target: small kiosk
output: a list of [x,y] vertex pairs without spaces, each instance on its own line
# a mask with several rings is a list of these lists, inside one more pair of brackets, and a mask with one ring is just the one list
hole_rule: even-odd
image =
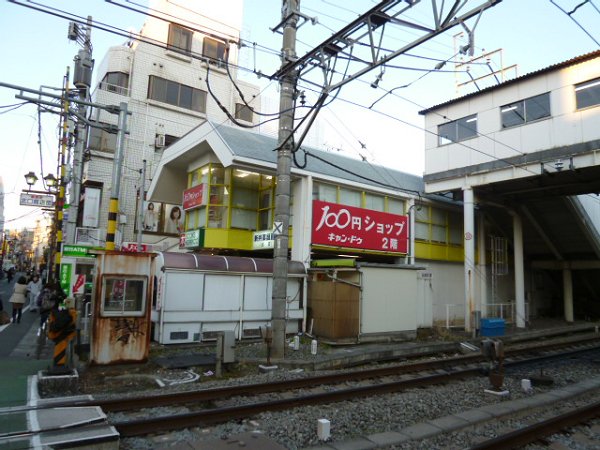
[[95,251],[96,257],[94,290],[93,291],[92,326],[90,353],[90,363],[95,364],[109,364],[143,362],[147,360],[150,342],[150,314],[153,289],[154,260],[156,253],[138,253],[114,251]]

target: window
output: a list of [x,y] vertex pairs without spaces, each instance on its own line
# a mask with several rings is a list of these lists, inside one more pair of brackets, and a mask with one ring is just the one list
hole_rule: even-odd
[[249,107],[244,104],[238,103],[236,103],[235,108],[235,118],[241,120],[247,121],[248,122],[252,122],[253,120],[253,111]]
[[191,54],[193,32],[190,30],[179,25],[173,24],[169,24],[169,32],[167,45],[168,49],[174,51],[186,54],[188,55]]
[[[114,133],[109,133],[108,131],[92,126],[89,130],[88,147],[92,150],[114,153],[116,149],[116,145],[117,135]],[[109,126],[108,124],[100,122],[92,122],[93,124],[97,124],[99,126]]]
[[423,206],[415,208],[415,240],[437,243],[456,245],[462,245],[463,241],[463,223],[461,214],[454,212],[436,208],[429,206],[421,205]]
[[600,103],[600,78],[599,78],[583,83],[579,84],[575,86],[576,104],[577,109],[581,109],[592,106],[599,105]]
[[176,82],[151,75],[149,78],[148,98],[183,108],[203,113],[206,112],[206,92],[192,87],[181,84]]
[[140,315],[144,313],[145,308],[146,278],[121,277],[115,276],[108,276],[103,278],[103,315],[123,315],[123,313],[136,313]]
[[477,115],[471,115],[458,120],[446,123],[438,126],[439,145],[445,145],[454,142],[459,142],[477,136]]
[[225,61],[226,46],[225,43],[204,36],[203,43],[203,56],[209,59],[209,62],[215,64],[222,65]]
[[122,95],[128,95],[129,75],[125,73],[121,72],[108,72],[104,77],[99,87],[103,90],[116,93]]
[[548,92],[544,94],[540,95],[523,100],[501,107],[502,128],[506,128],[523,124],[529,122],[535,121],[550,116],[550,96]]

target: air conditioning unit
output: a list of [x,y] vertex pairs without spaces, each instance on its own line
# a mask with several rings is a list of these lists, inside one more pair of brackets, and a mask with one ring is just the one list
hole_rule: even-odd
[[155,147],[158,148],[164,148],[165,146],[165,135],[163,134],[157,134],[155,137]]

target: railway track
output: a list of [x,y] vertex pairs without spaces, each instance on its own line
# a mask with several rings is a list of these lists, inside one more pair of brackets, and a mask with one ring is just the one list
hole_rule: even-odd
[[[129,411],[176,405],[204,405],[231,397],[252,395],[315,388],[315,386],[334,385],[329,391],[297,395],[291,398],[255,402],[240,406],[205,409],[186,413],[172,414],[168,416],[128,420],[111,420],[111,423],[123,437],[129,437],[247,418],[266,411],[280,411],[304,406],[337,402],[444,383],[474,376],[481,373],[481,363],[485,360],[478,354],[401,365],[309,377],[275,382],[226,387],[150,396],[59,403],[52,407],[99,406],[106,412]],[[541,363],[549,360],[571,358],[576,355],[600,349],[600,337],[596,334],[551,343],[506,350],[505,368],[528,364]],[[377,381],[357,387],[345,388],[336,386],[346,382],[358,382],[373,379]],[[378,381],[386,377],[397,377],[394,381]],[[557,351],[566,346],[573,347],[567,351]]]
[[526,427],[518,429],[472,446],[469,450],[503,450],[519,448],[525,445],[533,443],[548,436],[567,430],[572,427],[586,422],[592,419],[600,416],[600,402],[595,402],[590,404],[553,417]]

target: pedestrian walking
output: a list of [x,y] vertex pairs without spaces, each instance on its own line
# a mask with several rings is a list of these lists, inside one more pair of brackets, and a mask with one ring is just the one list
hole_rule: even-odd
[[21,319],[21,315],[23,306],[26,301],[27,291],[26,278],[22,275],[17,281],[17,283],[15,284],[13,293],[9,301],[12,305],[12,323],[20,323]]
[[27,285],[29,299],[29,303],[31,312],[37,311],[37,298],[42,289],[42,283],[38,275],[34,273],[31,279]]

